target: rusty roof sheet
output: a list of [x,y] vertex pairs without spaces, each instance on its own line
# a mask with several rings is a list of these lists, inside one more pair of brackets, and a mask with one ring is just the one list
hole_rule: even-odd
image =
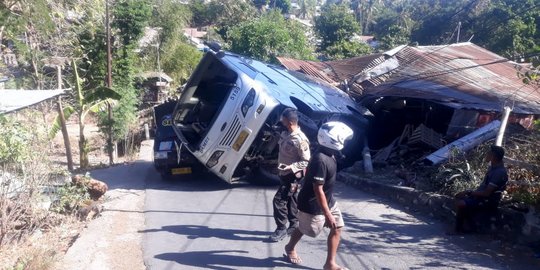
[[323,80],[329,83],[334,84],[340,80],[337,78],[331,69],[331,67],[322,62],[299,60],[290,58],[282,57],[277,57],[278,61],[287,69],[305,73],[309,75]]
[[329,66],[330,66],[340,80],[351,80],[355,76],[365,70],[373,67],[381,63],[385,58],[383,54],[371,54],[373,55],[360,56],[347,59],[324,62]]
[[501,111],[504,105],[513,107],[515,113],[540,114],[540,90],[530,85],[526,85],[517,76],[516,63],[511,61],[472,43],[460,43],[451,45],[433,46],[405,47],[395,55],[399,62],[399,67],[389,73],[361,82],[363,92],[359,94],[369,97],[389,96],[428,99],[449,105],[456,108],[467,108],[494,111]]
[[329,83],[336,85],[345,80],[349,81],[357,74],[368,68],[375,66],[384,60],[384,56],[380,53],[371,55],[355,57],[347,59],[323,62],[307,61],[281,57],[277,58],[284,67],[290,70],[298,71],[323,80]]

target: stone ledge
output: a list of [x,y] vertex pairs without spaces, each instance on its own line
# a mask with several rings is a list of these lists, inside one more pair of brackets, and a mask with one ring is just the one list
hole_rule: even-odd
[[[441,219],[450,224],[454,219],[453,209],[454,199],[448,196],[429,192],[423,192],[407,187],[381,183],[360,177],[348,172],[340,172],[338,175],[338,180],[356,188],[393,201],[402,205],[408,210],[418,211],[429,216]],[[482,224],[482,230],[502,239],[523,243],[540,242],[540,217],[534,210],[527,213],[520,212],[507,208],[498,208],[497,214],[490,218],[490,223]]]

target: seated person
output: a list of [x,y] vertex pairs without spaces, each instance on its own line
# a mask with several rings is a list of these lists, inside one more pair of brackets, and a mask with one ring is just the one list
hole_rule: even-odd
[[508,180],[508,174],[503,162],[504,154],[505,153],[503,147],[492,145],[486,156],[486,161],[490,162],[491,165],[486,174],[483,183],[474,191],[471,190],[462,192],[456,195],[456,201],[455,205],[456,209],[456,216],[455,233],[463,233],[473,231],[475,230],[474,225],[471,221],[471,228],[465,228],[465,223],[471,219],[474,214],[484,211],[489,211],[497,208]]

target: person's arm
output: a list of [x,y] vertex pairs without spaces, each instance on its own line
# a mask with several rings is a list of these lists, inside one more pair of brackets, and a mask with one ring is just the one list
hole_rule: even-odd
[[476,197],[480,197],[485,198],[490,196],[501,187],[505,185],[507,180],[507,174],[505,173],[497,172],[492,175],[490,180],[486,188],[481,191],[470,191],[469,190],[468,195]]
[[323,185],[318,183],[314,183],[313,186],[314,192],[318,202],[322,210],[326,220],[325,226],[326,226],[332,229],[336,229],[337,225],[334,217],[331,213],[330,209],[327,202],[326,196],[323,189]]
[[470,191],[467,193],[471,196],[478,197],[484,197],[482,198],[488,197],[499,188],[495,185],[490,183],[484,190],[480,191]]

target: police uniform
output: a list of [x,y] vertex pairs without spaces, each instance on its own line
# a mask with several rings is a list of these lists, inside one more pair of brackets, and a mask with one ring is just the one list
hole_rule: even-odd
[[298,221],[297,216],[298,210],[297,205],[298,183],[301,179],[308,164],[310,156],[309,140],[299,127],[295,131],[291,132],[285,131],[281,133],[281,137],[279,141],[279,151],[278,160],[279,164],[283,164],[291,167],[291,170],[280,170],[279,175],[281,180],[281,184],[273,200],[274,216],[278,231],[286,229],[287,221],[289,221],[289,228],[298,227]]

